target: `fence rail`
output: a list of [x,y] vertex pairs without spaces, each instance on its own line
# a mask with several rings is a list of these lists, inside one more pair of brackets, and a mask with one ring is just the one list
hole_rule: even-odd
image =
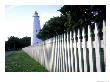
[[88,24],[88,36],[87,34],[88,40],[86,40],[86,33],[84,27],[82,30],[78,29],[78,31],[71,31],[57,36],[47,40],[38,45],[30,46],[22,49],[37,61],[41,63],[44,66],[50,71],[57,72],[105,72],[106,61],[105,48],[105,38],[106,40],[105,30],[106,28],[104,20],[103,22],[103,26],[102,30],[103,34],[102,38],[104,39],[100,39],[99,34],[99,32],[97,24],[95,24],[95,28],[93,32],[95,36],[93,41],[91,35],[92,33],[90,29],[90,27]]

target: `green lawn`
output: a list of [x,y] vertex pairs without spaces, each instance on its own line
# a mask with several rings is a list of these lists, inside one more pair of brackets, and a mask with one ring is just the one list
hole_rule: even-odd
[[37,62],[25,53],[26,52],[20,51],[15,51],[12,53],[10,54],[12,55],[6,56],[5,61],[5,71],[8,72],[47,72],[47,69],[46,71],[45,67],[42,66]]

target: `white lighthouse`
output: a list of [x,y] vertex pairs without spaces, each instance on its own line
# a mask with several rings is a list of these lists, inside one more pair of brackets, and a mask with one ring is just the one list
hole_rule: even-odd
[[39,17],[37,12],[35,11],[34,15],[33,18],[34,16],[33,27],[33,34],[32,41],[32,45],[35,45],[41,43],[43,41],[41,39],[37,38],[37,35],[39,32],[41,30]]

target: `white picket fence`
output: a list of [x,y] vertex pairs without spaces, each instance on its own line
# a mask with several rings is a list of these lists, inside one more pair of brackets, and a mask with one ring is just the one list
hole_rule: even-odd
[[[78,29],[78,33],[77,35],[75,31],[71,31],[67,33],[62,34],[47,40],[38,45],[30,46],[22,49],[27,53],[33,58],[37,61],[41,63],[40,64],[46,67],[49,71],[56,72],[86,72],[90,71],[91,72],[95,71],[96,72],[100,72],[105,71],[106,62],[105,47],[106,34],[105,29],[106,29],[105,22],[103,22],[103,31],[102,29],[103,35],[103,40],[100,40],[98,34],[98,28],[97,24],[95,24],[95,28],[94,32],[95,36],[95,40],[93,41],[91,37],[91,34],[90,27],[88,24],[88,39],[86,42],[85,36],[85,32],[83,28],[82,31],[82,40],[81,42],[80,33]],[[78,37],[78,40],[76,40],[76,37]]]

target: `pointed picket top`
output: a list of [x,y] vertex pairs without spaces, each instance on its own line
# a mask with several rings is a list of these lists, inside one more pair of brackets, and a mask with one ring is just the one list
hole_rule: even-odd
[[103,26],[105,29],[106,24],[104,20],[103,22]]
[[67,41],[69,41],[69,33],[67,31]]
[[97,36],[98,32],[98,27],[96,23],[95,24],[95,33]]
[[65,42],[65,37],[66,33],[64,33],[64,40]]
[[60,41],[60,35],[58,35],[58,41]]
[[90,32],[91,34],[90,25],[88,25],[88,41],[91,40],[90,34],[91,36]]
[[60,41],[60,34],[59,36],[59,43]]
[[84,32],[84,28],[82,29],[82,33],[83,41],[85,37],[84,38],[85,33]]
[[104,20],[103,22],[103,39],[104,51],[104,61],[106,65],[106,24]]
[[76,41],[77,34],[74,30],[74,41]]
[[80,40],[80,30],[78,28],[78,43]]
[[55,42],[55,36],[53,39],[53,42]]
[[70,31],[70,48],[72,44],[72,31]]
[[100,48],[100,44],[99,46],[100,40],[98,34],[98,27],[96,23],[95,24],[95,43],[96,55],[96,67],[98,72],[102,72],[101,71],[100,58],[100,49],[99,51]]
[[70,30],[70,40],[72,40],[72,32]]
[[58,34],[57,36],[57,43],[58,41]]
[[56,43],[56,35],[55,38],[54,42]]
[[103,29],[102,27],[103,33],[103,40],[107,39],[106,38],[106,25],[104,20],[103,23]]
[[85,36],[84,29],[85,28],[82,28],[82,40],[83,42],[85,38],[84,34]]
[[63,41],[63,33],[61,36],[61,41]]
[[61,41],[61,37],[60,39],[61,35],[59,35],[59,42]]
[[63,32],[62,39],[64,43],[64,34]]
[[90,25],[88,25],[88,40],[89,44],[86,46],[93,48],[91,35]]
[[55,40],[57,44],[57,36],[55,36]]
[[83,38],[82,39],[83,43],[82,41],[83,45],[82,44],[83,48],[86,47],[85,40],[86,42],[85,36],[85,32],[83,27],[82,32],[82,36]]
[[68,42],[68,33],[68,32],[66,32],[66,36],[67,36],[66,38]]
[[75,37],[76,35],[74,30],[73,33],[74,37],[73,35],[74,39],[74,43],[76,41]]

